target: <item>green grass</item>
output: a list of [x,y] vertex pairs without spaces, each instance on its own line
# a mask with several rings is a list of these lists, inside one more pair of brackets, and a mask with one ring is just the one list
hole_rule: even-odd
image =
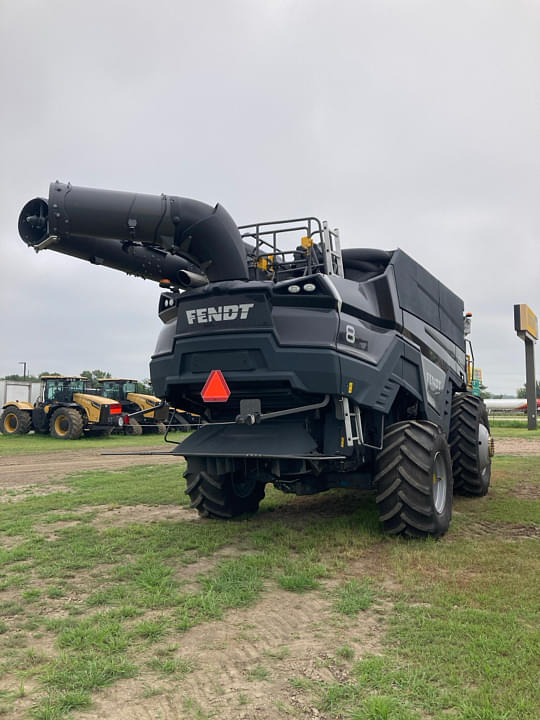
[[265,680],[269,677],[270,673],[268,669],[263,666],[259,664],[249,672],[248,676],[248,680],[253,681],[260,681]]
[[[537,538],[511,540],[507,530],[515,523],[529,523],[531,527],[540,526],[540,501],[514,499],[509,493],[520,483],[540,484],[540,457],[526,458],[501,458],[496,460],[492,491],[486,498],[470,499],[456,498],[455,506],[457,513],[448,541],[410,543],[399,541],[388,548],[390,562],[402,588],[396,595],[395,612],[390,616],[384,656],[364,658],[355,664],[351,682],[324,684],[318,687],[320,708],[334,718],[387,718],[391,720],[419,720],[424,717],[445,718],[449,716],[458,720],[534,720],[540,713],[540,697],[535,679],[539,671],[538,648],[540,641],[537,622],[540,611],[540,592]],[[491,536],[468,534],[467,530],[474,522],[488,520],[500,529]]]
[[[540,500],[516,494],[518,487],[540,484],[540,457],[495,457],[492,492],[485,498],[456,498],[452,531],[439,542],[407,542],[382,536],[373,498],[337,490],[315,497],[294,499],[269,488],[259,514],[229,522],[193,521],[191,513],[177,519],[105,527],[95,526],[103,508],[146,505],[185,506],[183,464],[82,473],[60,481],[65,491],[0,503],[0,532],[17,541],[0,552],[0,678],[14,686],[23,681],[26,701],[32,703],[31,718],[63,720],[89,707],[99,690],[124,678],[143,676],[151,689],[169,681],[177,683],[196,668],[192,659],[176,655],[184,633],[204,622],[212,638],[212,622],[227,618],[228,611],[256,604],[267,590],[290,591],[291,602],[302,604],[308,592],[327,600],[333,624],[361,625],[366,612],[384,615],[384,646],[382,655],[366,656],[357,650],[352,637],[328,650],[327,660],[348,669],[343,680],[327,683],[298,678],[291,681],[330,720],[410,720],[454,718],[458,720],[535,720],[540,713],[540,704],[534,678],[537,671],[539,572],[537,539],[515,535],[516,528],[540,528]],[[285,646],[263,654],[272,671],[254,659],[248,679],[271,682],[277,664],[287,661],[290,650]],[[351,575],[350,564],[372,557],[369,574]],[[183,570],[206,558],[205,569],[184,582]],[[0,697],[8,712],[15,712],[21,699],[13,693]],[[46,655],[34,649],[34,638],[48,640]],[[191,716],[209,717],[205,709],[192,702]],[[394,590],[385,590],[381,582],[390,575]],[[342,510],[323,513],[334,504]],[[63,528],[60,519],[74,524]]]
[[343,584],[335,593],[334,609],[339,613],[347,615],[356,615],[361,611],[367,610],[373,603],[375,599],[375,592],[373,591],[372,584],[369,580],[364,580],[360,581],[353,579]]
[[[109,437],[94,437],[84,436],[75,441],[58,439],[51,436],[31,433],[26,435],[18,436],[10,436],[0,435],[0,456],[41,453],[48,452],[74,451],[95,448],[100,448],[114,450],[119,447],[160,446],[156,449],[170,450],[173,446],[164,442],[163,435],[147,434],[140,436],[113,435]],[[168,439],[180,443],[187,435],[183,433],[171,433]]]
[[155,658],[148,664],[152,669],[164,675],[173,675],[177,677],[181,677],[191,672],[196,668],[193,662],[184,658]]
[[514,438],[536,439],[540,438],[540,427],[535,430],[527,430],[527,421],[513,420],[503,420],[490,418],[490,430],[494,438],[503,438],[501,437]]
[[320,587],[319,579],[327,575],[327,568],[322,564],[318,562],[310,561],[309,556],[298,559],[290,560],[285,564],[284,573],[280,574],[278,578],[279,585],[284,589],[292,592],[303,593]]

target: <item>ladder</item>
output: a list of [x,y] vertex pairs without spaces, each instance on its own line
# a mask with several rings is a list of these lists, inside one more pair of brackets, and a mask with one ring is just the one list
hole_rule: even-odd
[[324,257],[325,273],[329,275],[344,277],[343,263],[342,259],[339,235],[339,229],[330,230],[327,221],[323,221],[323,229],[322,233]]

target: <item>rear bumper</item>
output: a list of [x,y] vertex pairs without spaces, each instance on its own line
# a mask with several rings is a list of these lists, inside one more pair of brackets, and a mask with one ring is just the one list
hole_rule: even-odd
[[[272,332],[251,332],[202,336],[194,338],[177,338],[172,352],[152,356],[150,367],[152,382],[157,394],[167,399],[171,405],[188,409],[195,412],[202,412],[206,406],[202,402],[200,393],[211,370],[221,369],[232,392],[229,403],[218,403],[221,414],[228,413],[233,420],[237,412],[238,397],[261,397],[263,412],[305,404],[305,397],[298,402],[291,401],[291,391],[309,396],[324,395],[349,397],[360,406],[371,408],[382,413],[389,412],[400,385],[405,385],[414,394],[418,394],[418,376],[413,372],[408,386],[403,379],[402,359],[408,351],[392,330],[390,341],[381,352],[376,364],[366,362],[362,357],[338,351],[334,345],[316,347],[308,345],[280,345]],[[283,391],[283,401],[278,400],[277,390]],[[416,350],[413,360],[420,361]]]
[[245,333],[178,339],[171,354],[156,355],[151,359],[150,369],[154,390],[158,396],[167,398],[170,404],[182,407],[182,398],[187,395],[194,397],[200,393],[211,370],[221,369],[234,395],[236,384],[243,384],[262,389],[269,383],[282,383],[295,390],[309,394],[340,394],[341,375],[339,355],[335,348],[291,347],[278,345],[272,333]]

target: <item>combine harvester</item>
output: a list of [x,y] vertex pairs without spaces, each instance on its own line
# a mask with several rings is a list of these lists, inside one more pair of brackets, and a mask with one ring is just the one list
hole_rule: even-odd
[[257,510],[268,482],[286,493],[311,494],[334,488],[373,489],[385,531],[410,537],[442,536],[450,525],[453,491],[480,497],[488,492],[493,448],[485,404],[467,391],[470,372],[466,358],[463,301],[402,250],[340,249],[339,233],[314,217],[237,227],[224,208],[181,197],[143,195],[75,187],[57,182],[50,185],[49,200],[37,198],[27,203],[20,214],[19,231],[24,241],[37,251],[47,248],[159,282],[164,289],[159,302],[159,316],[163,324],[149,368],[155,394],[170,405],[201,416],[204,424],[173,450],[187,460],[187,492],[201,516],[229,518]]

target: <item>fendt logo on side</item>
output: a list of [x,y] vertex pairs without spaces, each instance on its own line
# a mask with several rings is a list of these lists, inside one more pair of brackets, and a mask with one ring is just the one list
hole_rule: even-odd
[[254,307],[254,303],[244,303],[242,304],[235,304],[212,307],[201,308],[185,311],[188,324],[201,324],[213,322],[219,322],[235,320],[246,320],[248,316],[250,309]]

